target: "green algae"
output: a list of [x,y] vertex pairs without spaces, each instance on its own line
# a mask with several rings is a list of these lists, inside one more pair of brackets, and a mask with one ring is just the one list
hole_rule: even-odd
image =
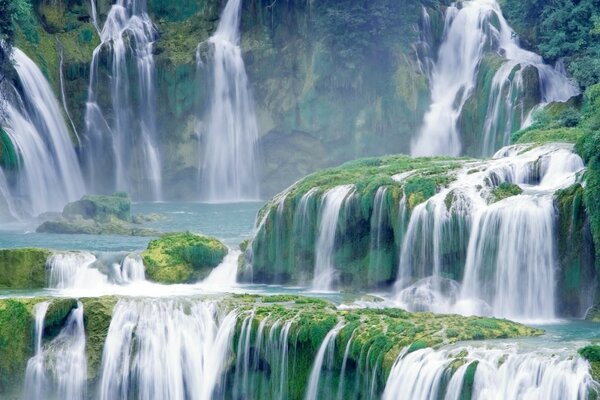
[[46,261],[50,254],[50,250],[31,248],[23,248],[19,249],[8,249],[0,250],[0,288],[17,289],[33,289],[45,287],[46,281]]

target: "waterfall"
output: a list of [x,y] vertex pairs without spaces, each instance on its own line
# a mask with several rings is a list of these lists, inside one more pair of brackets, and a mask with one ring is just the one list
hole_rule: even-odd
[[[493,160],[467,163],[457,174],[455,181],[425,202],[416,206],[412,212],[401,246],[396,286],[394,297],[400,306],[416,311],[455,312],[466,314],[491,315],[521,320],[543,319],[548,320],[555,317],[555,226],[556,216],[553,201],[555,191],[569,186],[576,182],[583,167],[582,159],[572,152],[572,145],[544,145],[531,150],[520,146],[513,146],[499,151]],[[524,193],[494,202],[494,189],[502,183],[518,184]]]
[[305,400],[316,400],[318,395],[319,383],[323,366],[333,367],[334,359],[334,353],[336,337],[343,327],[343,323],[338,323],[335,327],[328,332],[320,346],[312,366],[307,389]]
[[[577,89],[559,69],[554,69],[544,64],[540,56],[519,47],[518,41],[495,0],[474,0],[457,3],[447,8],[443,38],[435,64],[430,74],[431,106],[424,118],[423,126],[419,136],[412,141],[411,152],[413,156],[448,155],[456,156],[461,154],[461,139],[458,125],[465,103],[473,95],[481,62],[486,52],[492,51],[504,57],[504,63],[496,72],[492,82],[481,142],[482,154],[490,155],[496,146],[498,134],[502,137],[500,144],[508,145],[511,133],[519,129],[526,120],[528,110],[524,104],[523,83],[523,72],[530,66],[537,71],[542,104],[557,101],[565,101],[578,93]],[[512,122],[519,109],[518,126],[512,126]]]
[[83,305],[79,302],[77,308],[71,310],[64,326],[58,335],[43,348],[41,342],[43,334],[44,317],[49,304],[43,303],[35,307],[36,321],[35,329],[36,341],[36,354],[28,361],[25,382],[25,398],[29,399],[52,398],[68,400],[82,400],[86,398],[87,376],[87,363],[85,351],[85,332],[83,318]]
[[132,397],[146,399],[211,399],[218,388],[223,370],[230,354],[229,350],[236,322],[236,312],[220,313],[215,303],[210,301],[177,302],[173,300],[163,301],[147,299],[148,300],[120,300],[114,309],[103,352],[98,398],[102,400],[126,399]]
[[554,398],[578,400],[588,398],[594,385],[589,369],[589,365],[575,354],[565,350],[543,349],[521,352],[514,345],[498,348],[487,348],[465,347],[438,350],[424,349],[407,354],[403,351],[392,368],[383,395],[384,400],[403,398],[430,400],[442,399],[457,400],[466,397],[466,390],[472,390],[472,399],[500,399],[504,400],[519,399],[549,399]]
[[[86,155],[88,173],[93,189],[100,192],[111,192],[115,190],[125,190],[131,192],[135,197],[161,201],[162,195],[161,164],[156,127],[156,100],[154,78],[154,61],[152,53],[153,45],[157,37],[157,33],[147,12],[145,0],[118,0],[110,9],[100,35],[101,42],[94,51],[92,59],[85,118],[87,132]],[[105,83],[99,69],[101,57],[109,55],[111,70],[108,85],[111,101],[108,110],[102,110],[103,105],[98,102]],[[138,82],[132,85],[130,81],[130,69],[128,53],[132,53]],[[100,181],[100,177],[106,177],[106,171],[114,170],[114,180]],[[92,8],[95,16],[95,4],[92,0]],[[134,92],[135,84],[139,89]]]
[[382,243],[382,238],[385,233],[385,229],[388,225],[388,217],[386,205],[386,200],[387,188],[383,186],[378,188],[374,198],[372,215],[371,220],[370,237],[369,262],[369,271],[377,271],[386,261],[383,254],[385,249]]
[[94,290],[115,289],[114,285],[126,285],[138,282],[145,282],[145,268],[140,255],[136,253],[127,254],[117,253],[109,253],[96,255],[86,252],[58,252],[51,255],[47,260],[48,282],[48,287],[57,289]]
[[333,263],[333,256],[339,215],[342,207],[346,199],[354,189],[354,185],[345,185],[336,187],[327,191],[321,200],[319,230],[316,247],[316,256],[312,287],[317,290],[329,290],[334,282],[335,274],[335,267]]
[[221,288],[231,288],[237,283],[238,261],[242,251],[230,249],[228,253],[220,264],[210,272],[207,278],[203,280],[202,284],[212,289]]
[[18,170],[15,183],[10,188],[11,198],[7,199],[8,204],[18,205],[16,216],[27,215],[36,215],[49,211],[60,211],[66,203],[80,198],[85,192],[85,186],[71,138],[60,107],[46,79],[35,63],[16,47],[13,52],[15,67],[20,83],[19,90],[15,89],[13,99],[7,103],[7,119],[4,128],[18,155]]
[[258,135],[258,130],[253,101],[249,88],[240,45],[241,0],[229,0],[222,14],[216,31],[208,41],[212,48],[212,91],[207,120],[206,138],[203,144],[201,172],[202,199],[211,202],[228,202],[244,200],[257,199],[259,194],[255,157]]
[[33,357],[28,360],[26,369],[25,382],[25,398],[30,399],[40,399],[46,387],[46,376],[44,366],[44,356],[42,344],[45,316],[50,304],[49,300],[36,304],[33,309],[33,313],[35,318],[34,332],[35,344],[35,353]]
[[47,269],[49,272],[49,280],[48,278],[49,287],[58,289],[87,288],[91,289],[107,284],[108,278],[97,269],[92,268],[92,264],[96,262],[96,257],[90,253],[82,252],[65,252],[63,253],[57,253],[50,256],[47,262]]

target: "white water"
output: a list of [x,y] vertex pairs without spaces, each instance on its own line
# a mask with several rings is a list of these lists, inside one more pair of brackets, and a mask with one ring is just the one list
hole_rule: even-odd
[[83,319],[83,305],[79,302],[77,307],[71,311],[64,326],[56,338],[45,346],[41,344],[45,314],[49,304],[43,303],[35,307],[36,319],[36,354],[28,362],[25,381],[25,398],[35,400],[43,398],[61,400],[84,400],[86,396],[87,378],[87,363],[85,351],[85,333]]
[[228,253],[220,264],[212,270],[207,278],[202,281],[202,285],[212,288],[220,288],[220,289],[233,287],[236,283],[237,279],[238,265],[238,260],[242,251],[230,249]]
[[[584,168],[581,159],[571,151],[571,145],[546,145],[526,152],[524,146],[512,146],[499,151],[495,159],[485,162],[468,163],[457,174],[457,179],[447,188],[413,209],[402,243],[395,299],[401,306],[413,310],[430,310],[436,312],[456,312],[464,314],[492,315],[520,320],[549,320],[555,317],[555,249],[553,193],[558,189],[570,186]],[[487,181],[496,186],[503,182],[518,184],[524,190],[523,194],[489,204],[491,194]],[[462,279],[455,277],[459,282],[444,278],[447,270],[458,266],[464,271]],[[449,243],[460,250],[453,261],[445,258],[442,253]],[[451,205],[447,210],[446,199],[450,193],[453,197]]]
[[236,321],[236,313],[220,314],[215,302],[203,301],[193,301],[186,303],[169,300],[121,300],[115,307],[104,348],[99,387],[99,399],[104,400],[127,399],[132,397],[143,399],[190,399],[207,400],[212,398],[219,385],[222,373],[230,353],[229,349]]
[[256,166],[256,149],[258,137],[258,130],[253,101],[248,85],[248,81],[240,47],[241,0],[229,0],[222,14],[216,31],[209,41],[213,49],[211,101],[207,117],[207,130],[205,139],[202,145],[201,182],[202,191],[201,195],[202,199],[211,202],[228,202],[257,199],[259,194]]
[[335,327],[328,332],[320,346],[312,366],[305,398],[305,400],[316,400],[318,395],[319,381],[321,376],[321,372],[324,366],[333,368],[335,344],[336,338],[344,325],[342,323],[338,323]]
[[[92,60],[85,119],[87,132],[86,157],[89,178],[93,189],[102,192],[124,190],[132,193],[134,197],[160,201],[162,197],[161,164],[156,127],[156,99],[154,85],[154,62],[152,52],[153,44],[157,37],[157,32],[147,12],[145,0],[118,0],[111,8],[100,33],[101,42],[94,51]],[[103,85],[107,85],[99,70],[100,60],[104,57],[110,57],[111,73],[108,84],[111,98],[110,110],[103,110],[98,103],[99,92]],[[129,73],[129,53],[133,56],[138,79],[138,94],[133,93]],[[114,162],[114,176],[106,182],[106,173],[111,161]],[[140,99],[138,107],[134,107],[134,96]],[[95,15],[95,4],[92,0],[92,9]]]
[[[586,399],[594,384],[590,375],[588,363],[572,352],[562,349],[539,349],[521,353],[516,346],[504,346],[499,348],[465,347],[438,350],[428,349],[419,350],[409,354],[401,353],[390,373],[383,396],[384,400],[404,398],[417,400],[436,399],[460,400],[465,374],[470,364],[477,361],[477,367],[474,379],[472,400],[485,399],[511,400],[524,399],[534,400],[558,399],[573,400]],[[451,366],[458,359],[463,359],[464,363],[453,374]],[[445,391],[443,381],[448,378],[448,374],[452,374]]]
[[333,257],[337,227],[340,211],[346,199],[354,189],[354,185],[346,185],[336,187],[327,191],[321,200],[319,230],[316,247],[316,256],[312,287],[316,290],[330,290],[334,282],[335,276],[335,269]]
[[[424,118],[423,126],[419,135],[412,143],[411,152],[413,156],[449,155],[456,156],[461,154],[461,133],[457,124],[465,103],[472,94],[476,84],[480,64],[484,55],[490,50],[501,55],[505,59],[504,63],[494,76],[488,107],[481,147],[484,155],[490,155],[496,146],[496,136],[502,134],[502,144],[507,145],[510,140],[510,134],[518,129],[526,121],[529,110],[523,108],[523,84],[522,73],[529,65],[538,71],[542,103],[557,101],[565,101],[578,93],[577,88],[559,71],[544,64],[540,56],[520,48],[518,42],[503,16],[499,6],[495,0],[473,0],[460,2],[449,7],[446,13],[444,34],[435,65],[431,72],[430,86],[432,103]],[[520,109],[519,126],[512,126],[513,115]],[[496,17],[499,23],[499,30],[494,26],[492,22]],[[500,120],[501,111],[505,116],[505,120]],[[427,60],[420,63],[427,65]],[[513,70],[515,76],[511,78]]]
[[386,198],[387,188],[383,186],[377,190],[374,200],[371,222],[370,236],[371,240],[369,252],[369,270],[375,271],[382,267],[385,261],[382,256],[382,252],[385,250],[382,244],[382,238],[384,234],[384,229],[388,224],[387,217]]
[[42,73],[32,60],[16,47],[13,52],[15,67],[22,89],[20,94],[14,89],[14,97],[7,105],[7,117],[5,130],[19,155],[19,161],[17,178],[14,186],[7,190],[8,184],[5,184],[4,192],[10,191],[8,202],[18,214],[13,216],[30,216],[49,211],[60,211],[66,203],[80,198],[85,192],[85,186],[67,126],[63,118],[61,108],[50,86]]

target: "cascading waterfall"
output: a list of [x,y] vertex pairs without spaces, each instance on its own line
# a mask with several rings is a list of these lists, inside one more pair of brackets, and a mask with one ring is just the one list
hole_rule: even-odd
[[99,256],[86,252],[58,252],[51,255],[47,261],[48,281],[48,287],[58,289],[93,290],[109,289],[112,285],[125,285],[145,281],[145,268],[140,255],[136,253],[127,254],[117,253],[110,253]]
[[387,188],[383,186],[376,191],[373,208],[373,214],[371,220],[370,238],[371,240],[369,254],[369,270],[377,270],[385,261],[383,258],[384,251],[382,238],[385,233],[384,230],[387,225],[387,217],[388,219],[386,204],[386,200]]
[[335,280],[335,267],[333,263],[333,255],[339,215],[342,207],[346,199],[354,189],[354,185],[344,185],[333,188],[327,191],[321,200],[319,230],[316,247],[316,256],[312,287],[317,290],[330,290]]
[[[158,34],[147,12],[145,0],[118,0],[110,9],[100,35],[101,43],[94,51],[92,59],[85,119],[87,132],[86,156],[88,177],[94,190],[101,192],[111,192],[115,190],[125,190],[131,192],[135,197],[153,200],[162,200],[161,164],[156,127],[156,102],[154,78],[154,64],[152,49]],[[109,84],[111,103],[108,110],[104,110],[98,101],[104,80],[109,78]],[[102,57],[109,57],[111,67],[110,78],[103,77],[99,68]],[[130,68],[128,54],[132,55],[135,61],[136,83],[131,85]],[[100,179],[106,176],[106,172],[114,169],[114,176],[107,181]],[[95,15],[95,4],[92,0],[92,7]],[[137,86],[137,92],[133,90]]]
[[[444,34],[435,65],[430,74],[430,82],[432,103],[424,118],[423,126],[419,135],[412,143],[411,152],[413,156],[448,155],[458,156],[461,152],[461,134],[458,125],[465,103],[473,94],[482,60],[487,51],[492,51],[504,57],[504,64],[496,71],[490,92],[481,143],[481,154],[491,155],[496,147],[509,144],[511,133],[519,129],[527,119],[528,112],[535,108],[536,104],[524,105],[523,74],[528,68],[534,68],[538,77],[542,104],[557,101],[565,101],[579,92],[560,70],[554,69],[544,64],[540,56],[519,47],[518,41],[503,16],[499,6],[495,0],[473,0],[456,3],[447,9],[445,21]],[[427,66],[429,62],[421,60],[421,64]],[[498,21],[498,28],[493,24]],[[428,16],[425,12],[425,22]],[[422,68],[427,73],[427,68]]]
[[403,352],[396,361],[389,375],[383,396],[384,400],[403,398],[430,400],[444,399],[451,400],[460,400],[466,394],[462,391],[472,389],[471,399],[500,399],[504,400],[519,399],[566,399],[575,400],[588,398],[594,387],[588,363],[572,353],[563,349],[542,349],[525,352],[519,352],[516,346],[508,346],[501,348],[488,348],[466,347],[439,350],[425,349],[409,353]]
[[[526,152],[521,145],[501,150],[490,162],[468,164],[459,172],[455,182],[413,210],[401,247],[396,299],[403,306],[413,310],[491,315],[516,319],[551,319],[555,317],[555,288],[554,234],[555,214],[553,196],[555,191],[572,185],[583,168],[582,160],[571,151],[571,145],[546,145]],[[495,187],[504,182],[520,185],[524,193],[495,202],[490,201],[490,194],[486,181]]]
[[49,303],[43,303],[35,307],[36,323],[35,327],[36,343],[36,354],[28,362],[25,381],[25,398],[33,400],[43,398],[61,400],[85,400],[87,384],[87,363],[85,351],[85,332],[83,318],[83,305],[79,302],[77,307],[70,312],[65,325],[57,336],[51,342],[44,346],[41,345],[43,335],[44,319]]
[[10,192],[7,202],[15,217],[36,215],[49,211],[59,211],[68,202],[80,198],[85,192],[85,186],[71,138],[60,107],[48,82],[35,63],[16,47],[13,52],[15,68],[19,78],[20,90],[14,89],[13,98],[7,103],[7,119],[4,128],[18,155],[18,169],[15,179],[8,179],[2,192]]
[[248,81],[240,46],[241,0],[229,0],[222,14],[216,32],[208,41],[212,48],[212,93],[207,119],[206,139],[203,144],[201,174],[202,199],[211,202],[228,202],[244,200],[258,199],[259,193],[256,166],[256,151],[258,132],[253,100],[248,87]]
[[305,400],[316,400],[318,395],[319,383],[321,376],[321,372],[324,366],[332,368],[333,364],[335,345],[336,338],[344,325],[339,322],[335,327],[328,332],[320,346],[314,361],[311,371],[309,379],[307,391],[305,396]]
[[171,300],[166,301],[150,300],[121,300],[115,307],[104,348],[99,387],[99,399],[107,400],[135,398],[148,399],[190,399],[209,400],[218,391],[222,373],[228,358],[230,344],[236,322],[236,313],[232,312],[220,314],[215,302],[205,301],[197,301],[185,304]]

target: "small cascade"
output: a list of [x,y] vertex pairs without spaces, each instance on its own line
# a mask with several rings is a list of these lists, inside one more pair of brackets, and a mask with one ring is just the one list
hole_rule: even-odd
[[33,357],[28,360],[25,378],[25,399],[40,399],[46,387],[46,374],[44,366],[44,354],[42,344],[45,317],[50,304],[49,300],[35,305],[33,311],[35,318],[34,332],[35,344],[35,353]]
[[307,389],[305,400],[316,400],[318,395],[319,383],[321,376],[321,372],[324,367],[329,368],[333,368],[334,358],[335,342],[337,336],[343,327],[345,325],[338,323],[335,327],[328,332],[320,346],[312,366]]
[[236,284],[239,261],[238,261],[242,251],[230,249],[228,253],[220,264],[215,268],[211,272],[207,278],[203,280],[202,284],[210,288],[228,288],[232,287]]
[[[256,166],[256,149],[258,137],[258,130],[253,100],[250,92],[240,45],[241,0],[228,0],[216,31],[208,41],[212,48],[212,92],[207,118],[206,138],[203,144],[201,170],[202,199],[211,202],[230,202],[244,200],[258,199],[259,193]],[[202,62],[200,57],[197,62]]]
[[99,387],[99,399],[106,400],[137,398],[188,399],[210,400],[218,392],[222,374],[229,356],[232,337],[236,322],[236,312],[220,313],[216,304],[208,301],[177,302],[173,300],[121,300],[115,306],[103,353]]
[[[146,10],[146,0],[118,0],[111,8],[100,33],[101,42],[94,51],[92,60],[85,119],[87,132],[86,155],[88,177],[94,190],[100,192],[112,192],[116,190],[125,190],[132,193],[134,197],[153,200],[162,200],[161,164],[156,127],[156,101],[154,75],[153,44],[157,37],[157,32]],[[107,85],[111,102],[108,110],[104,110],[98,99],[102,97],[103,85]],[[109,59],[111,68],[109,76],[105,76],[100,69],[101,62],[105,57]],[[138,81],[134,84],[130,83],[130,71],[134,67]],[[94,1],[92,0],[92,8],[95,26],[97,25]],[[114,177],[106,177],[106,170],[114,171]],[[136,86],[138,91],[134,92]]]
[[59,252],[50,256],[47,262],[48,280],[48,287],[58,289],[91,290],[100,290],[109,289],[115,285],[126,285],[138,282],[145,282],[145,268],[141,256],[136,253],[127,254],[119,253],[100,253],[96,255],[85,252]]
[[[572,152],[570,145],[547,145],[530,150],[517,146],[502,149],[492,161],[469,163],[458,173],[455,181],[425,202],[416,206],[412,212],[401,246],[395,298],[402,307],[417,311],[456,312],[464,314],[491,315],[521,320],[542,319],[547,320],[555,317],[555,228],[556,214],[553,203],[554,191],[572,185],[583,168],[582,160]],[[522,194],[495,201],[494,189],[504,183],[519,185]]]
[[145,280],[145,268],[141,256],[138,254],[129,254],[124,258],[119,267],[120,277],[120,282],[127,283]]
[[590,374],[588,363],[569,351],[558,349],[543,349],[521,352],[514,345],[497,348],[487,348],[465,347],[439,350],[427,349],[420,350],[407,354],[403,352],[396,361],[389,375],[383,396],[384,400],[401,398],[420,399],[437,399],[458,400],[470,393],[472,399],[500,399],[504,400],[519,399],[584,399],[591,395],[595,385]]
[[387,189],[386,187],[382,186],[376,192],[373,205],[373,211],[371,219],[370,236],[369,263],[369,270],[377,271],[381,266],[386,264],[385,256],[386,252],[383,243],[383,237],[387,234],[386,230],[389,226],[389,218],[386,201]]
[[2,191],[12,213],[15,217],[37,215],[49,211],[60,211],[66,203],[80,198],[85,192],[85,186],[68,128],[63,118],[61,108],[48,82],[35,63],[16,47],[13,52],[15,67],[20,83],[19,88],[13,90],[13,96],[7,105],[7,117],[4,128],[18,156],[15,176],[0,184],[4,187]]
[[49,287],[60,289],[85,288],[95,288],[101,285],[106,285],[108,281],[107,277],[97,269],[91,267],[96,262],[96,258],[93,254],[84,252],[66,252],[53,254],[47,261],[48,279]]
[[25,381],[25,398],[33,400],[43,398],[71,400],[82,400],[86,399],[87,377],[87,363],[85,351],[85,333],[83,317],[83,305],[79,302],[77,307],[71,311],[64,326],[56,338],[43,347],[41,343],[43,334],[44,318],[49,305],[47,302],[36,306],[36,325],[35,329],[36,341],[36,354],[28,362]]
[[[459,122],[465,105],[473,94],[484,57],[488,53],[503,58],[503,63],[495,73],[491,85],[481,141],[481,154],[490,156],[497,147],[509,144],[511,133],[521,128],[526,121],[530,111],[539,108],[534,102],[544,104],[555,101],[564,101],[577,94],[578,90],[561,71],[544,64],[540,55],[521,49],[514,33],[505,20],[498,4],[493,0],[472,0],[453,4],[446,12],[444,34],[437,58],[432,70],[428,72],[428,58],[420,56],[422,68],[430,78],[432,104],[425,116],[420,135],[412,141],[411,152],[413,156],[447,155],[458,156],[462,150]],[[540,92],[539,100],[526,99],[525,75],[531,76],[539,82]],[[424,15],[424,29],[427,29],[428,16]]]
[[345,185],[336,187],[327,191],[321,200],[319,230],[316,247],[316,256],[312,287],[316,290],[330,290],[335,278],[335,267],[333,263],[333,257],[339,215],[342,207],[346,199],[355,188],[351,185]]

